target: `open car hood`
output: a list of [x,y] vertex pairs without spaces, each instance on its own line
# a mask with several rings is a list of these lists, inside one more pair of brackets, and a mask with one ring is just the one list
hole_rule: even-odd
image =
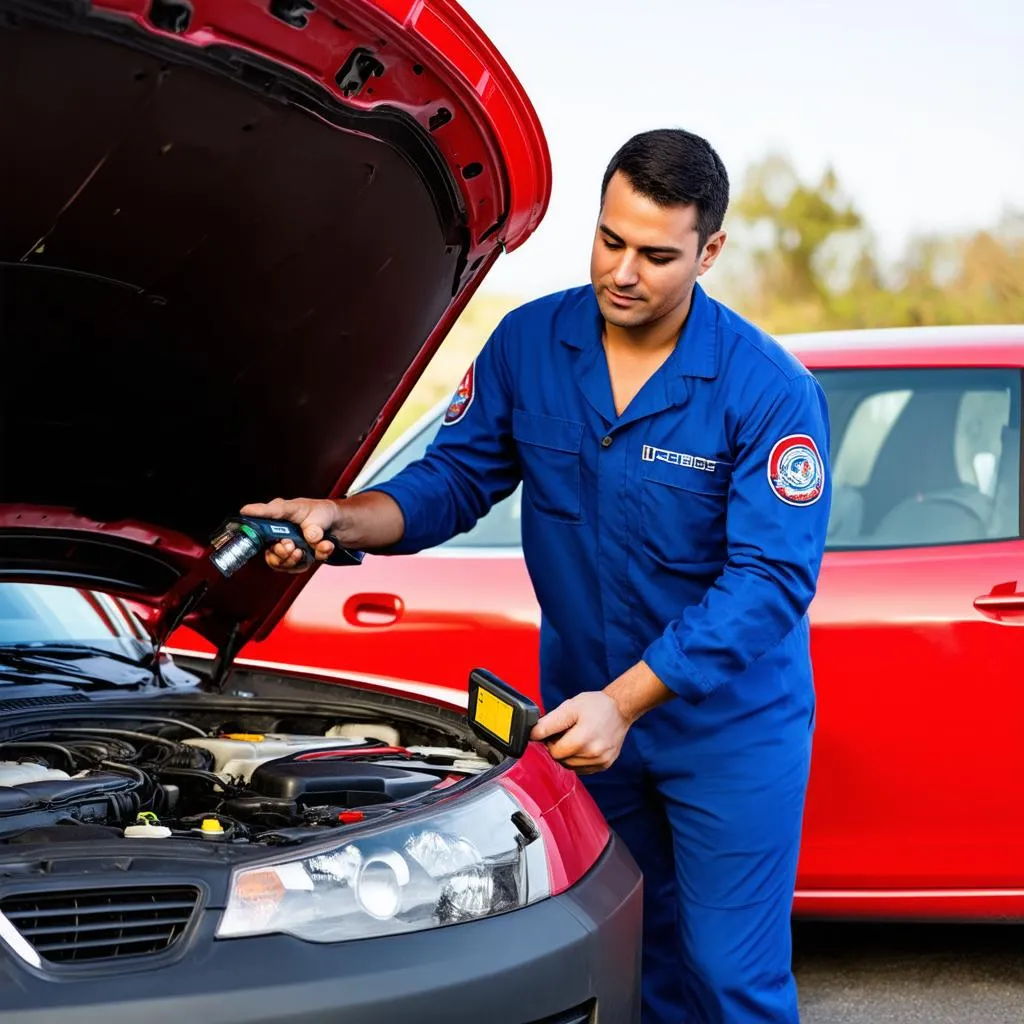
[[342,495],[499,251],[521,245],[543,217],[551,187],[548,152],[533,109],[505,63],[461,9],[447,0],[97,0],[0,0],[0,90],[6,98],[0,196],[0,328],[4,365],[0,419],[0,579],[42,580],[120,593],[145,608],[156,643],[185,620],[229,657],[248,639],[266,635],[309,576],[277,575],[254,563],[225,581],[209,563],[209,540],[221,521],[247,502],[283,495]]

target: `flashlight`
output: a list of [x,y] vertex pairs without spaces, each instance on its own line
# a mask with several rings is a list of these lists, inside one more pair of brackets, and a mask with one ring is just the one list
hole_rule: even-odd
[[[314,562],[314,554],[298,525],[286,520],[240,516],[226,519],[212,539],[211,561],[223,576],[229,577],[255,556],[270,546],[282,540],[291,540],[303,556],[300,566],[305,567]],[[323,538],[333,544],[334,550],[325,563],[332,565],[359,565],[363,559],[363,553],[341,547],[329,535]]]

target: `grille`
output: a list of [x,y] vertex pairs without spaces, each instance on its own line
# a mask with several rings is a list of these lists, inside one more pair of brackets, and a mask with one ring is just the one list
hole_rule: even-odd
[[31,697],[13,698],[8,700],[0,701],[0,711],[5,712],[36,708],[42,708],[62,705],[90,703],[90,698],[83,694],[70,694],[46,697]]
[[190,920],[198,902],[200,892],[191,886],[97,889],[13,895],[0,900],[0,909],[10,922],[43,959],[56,964],[91,962],[151,955],[167,950],[179,940]]

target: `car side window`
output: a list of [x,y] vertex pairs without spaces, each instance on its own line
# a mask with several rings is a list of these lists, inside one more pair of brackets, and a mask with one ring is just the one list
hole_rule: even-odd
[[904,369],[824,370],[816,374],[829,399],[832,440],[833,504],[827,543],[828,549],[909,547],[1015,538],[1020,536],[1020,372],[1000,369]]
[[[520,520],[521,512],[521,486],[507,498],[493,506],[489,513],[480,519],[472,529],[451,539],[437,549],[484,548],[518,548],[521,544]],[[422,457],[439,430],[441,420],[439,416],[413,435],[368,478],[361,488],[367,488],[391,478],[407,466]]]

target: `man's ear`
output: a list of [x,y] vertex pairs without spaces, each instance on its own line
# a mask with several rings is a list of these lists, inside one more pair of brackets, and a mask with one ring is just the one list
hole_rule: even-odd
[[700,262],[698,276],[707,272],[715,263],[727,241],[727,235],[725,231],[720,230],[709,237],[704,247]]

